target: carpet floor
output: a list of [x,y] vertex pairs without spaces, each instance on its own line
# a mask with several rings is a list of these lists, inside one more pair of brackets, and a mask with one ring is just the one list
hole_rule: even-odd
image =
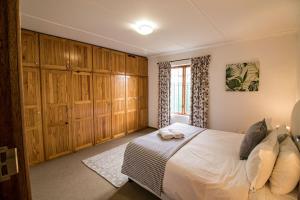
[[78,152],[55,159],[34,166],[30,169],[31,187],[33,200],[157,200],[158,198],[132,181],[131,183],[128,182],[118,190],[103,178],[91,170],[80,161],[123,144],[126,143],[135,138],[154,131],[154,129],[149,128],[129,135],[122,138],[111,141],[88,148],[82,150]]

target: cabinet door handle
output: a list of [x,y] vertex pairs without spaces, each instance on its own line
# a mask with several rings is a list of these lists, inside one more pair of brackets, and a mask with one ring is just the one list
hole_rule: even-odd
[[65,122],[66,125],[70,124],[68,123],[70,122]]

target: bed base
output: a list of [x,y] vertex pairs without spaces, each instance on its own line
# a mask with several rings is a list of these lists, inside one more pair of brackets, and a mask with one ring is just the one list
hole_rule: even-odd
[[134,182],[140,186],[153,194],[157,197],[162,200],[170,200],[162,191],[161,196],[159,196],[156,194],[150,189],[146,186],[140,183],[136,180],[130,177],[128,177],[128,182],[130,183]]

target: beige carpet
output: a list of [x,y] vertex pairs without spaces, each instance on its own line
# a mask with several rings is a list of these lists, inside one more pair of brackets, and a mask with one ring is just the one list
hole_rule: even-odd
[[149,128],[116,140],[94,146],[69,155],[45,162],[31,168],[30,172],[33,200],[149,200],[159,199],[152,194],[134,183],[127,183],[121,188],[117,189],[103,178],[85,166],[81,161],[82,160],[98,154],[128,142],[134,138],[153,131],[154,130]]

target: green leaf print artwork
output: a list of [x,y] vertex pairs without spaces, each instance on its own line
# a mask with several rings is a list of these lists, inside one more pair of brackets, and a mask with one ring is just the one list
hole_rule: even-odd
[[243,62],[245,63],[230,64],[226,65],[226,91],[258,91],[259,87],[259,63],[257,62]]

